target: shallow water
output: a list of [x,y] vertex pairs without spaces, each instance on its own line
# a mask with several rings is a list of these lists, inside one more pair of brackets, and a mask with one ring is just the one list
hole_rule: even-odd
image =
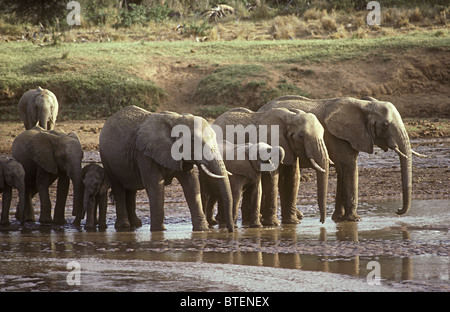
[[[450,215],[450,200],[414,200],[411,209],[406,216],[397,216],[394,211],[401,206],[401,201],[366,202],[360,204],[358,211],[363,220],[357,223],[352,222],[334,223],[329,214],[325,224],[319,223],[317,210],[313,205],[300,207],[305,215],[301,224],[259,229],[239,227],[235,233],[229,234],[223,229],[212,229],[206,232],[192,232],[189,213],[186,208],[179,209],[175,203],[166,209],[166,221],[167,231],[150,233],[149,228],[148,206],[144,203],[139,205],[138,210],[144,226],[133,231],[119,232],[114,229],[114,212],[108,214],[108,229],[103,232],[87,232],[68,224],[64,226],[42,226],[33,223],[22,229],[15,220],[11,226],[0,231],[0,291],[68,291],[301,291],[334,291],[361,290],[365,291],[390,290],[449,291]],[[375,277],[379,274],[381,286],[369,285],[375,280],[366,277]]]

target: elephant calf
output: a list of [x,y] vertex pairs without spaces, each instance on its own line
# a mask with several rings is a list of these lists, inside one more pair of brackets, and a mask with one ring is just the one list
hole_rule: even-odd
[[56,119],[58,114],[58,102],[56,96],[49,90],[38,87],[36,89],[32,89],[24,93],[19,102],[18,107],[19,113],[26,129],[28,130],[37,125],[41,126],[44,130],[53,130],[56,123]]
[[[100,230],[107,229],[106,221],[107,201],[107,194],[111,184],[105,174],[104,168],[94,163],[92,163],[83,168],[82,173],[82,179],[84,188],[83,207],[83,214],[87,213],[85,229],[94,229],[97,222]],[[97,208],[99,212],[98,220],[97,217]]]
[[2,202],[2,212],[1,217],[0,224],[5,225],[9,224],[9,213],[12,197],[12,188],[14,187],[18,190],[19,198],[19,202],[17,208],[16,214],[16,218],[22,222],[24,221],[24,207],[25,185],[24,179],[25,177],[25,172],[21,164],[11,157],[4,156],[0,156],[0,193],[3,193]]
[[[238,212],[238,208],[242,194],[245,194],[241,208],[242,212],[242,223],[251,227],[261,227],[260,216],[260,208],[262,192],[261,183],[261,171],[272,171],[277,169],[279,163],[283,161],[285,153],[283,148],[279,146],[274,147],[262,142],[255,144],[250,143],[235,145],[225,140],[218,144],[220,150],[227,170],[233,174],[229,178],[231,187],[233,204],[233,214],[234,222],[236,223]],[[220,193],[216,181],[200,169],[199,171],[202,201],[203,207],[210,227],[218,223],[212,215],[214,206],[220,197]],[[223,214],[221,201],[219,199],[218,208],[218,218],[219,222],[223,222]],[[275,155],[276,159],[270,159],[265,155]]]

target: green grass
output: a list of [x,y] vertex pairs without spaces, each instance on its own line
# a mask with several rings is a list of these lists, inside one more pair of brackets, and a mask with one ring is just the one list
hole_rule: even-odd
[[[318,40],[245,41],[201,42],[184,41],[168,42],[131,42],[75,43],[61,43],[57,45],[40,47],[29,42],[0,42],[0,120],[17,119],[17,102],[25,91],[38,85],[54,91],[60,101],[60,115],[78,119],[105,117],[125,106],[133,104],[152,110],[165,101],[170,90],[163,90],[148,69],[155,69],[161,61],[166,64],[174,63],[180,60],[207,68],[216,67],[216,71],[205,79],[204,83],[211,88],[200,97],[222,99],[243,92],[256,91],[262,99],[287,92],[305,95],[302,90],[286,81],[272,81],[270,66],[284,66],[290,64],[303,64],[319,62],[336,62],[378,55],[388,59],[391,52],[405,51],[416,48],[440,48],[449,49],[450,39],[448,31],[437,36],[431,32],[417,33],[402,36],[364,39]],[[228,103],[211,103],[215,105],[225,105]],[[224,93],[219,95],[221,89]]]

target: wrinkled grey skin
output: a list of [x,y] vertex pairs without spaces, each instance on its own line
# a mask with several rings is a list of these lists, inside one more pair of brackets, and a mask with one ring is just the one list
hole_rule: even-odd
[[[150,207],[151,231],[158,231],[165,230],[164,221],[164,186],[170,184],[174,176],[179,181],[183,189],[190,212],[194,231],[208,230],[208,227],[201,203],[200,188],[198,178],[193,169],[193,165],[204,166],[211,172],[221,177],[218,181],[225,212],[227,227],[230,232],[234,231],[234,226],[231,214],[232,199],[230,185],[225,167],[220,155],[215,138],[215,134],[205,119],[188,114],[181,115],[174,112],[152,113],[135,106],[129,106],[111,116],[106,122],[100,134],[99,148],[103,165],[110,181],[113,195],[116,202],[116,228],[125,228],[141,226],[141,221],[136,215],[136,191],[145,188],[149,198]],[[199,142],[203,151],[208,150],[211,156],[208,161],[204,156],[194,155],[196,149],[191,147],[191,154],[178,159],[172,156],[172,149],[175,143],[180,141],[180,134],[171,135],[174,127],[184,125],[190,130],[189,142]],[[194,129],[195,120],[200,121],[200,129]]]
[[12,197],[12,189],[13,187],[17,189],[19,199],[16,212],[16,219],[20,220],[22,224],[24,221],[24,209],[25,187],[25,173],[21,164],[11,157],[5,156],[0,156],[0,193],[3,193],[2,198],[2,212],[0,222],[1,225],[9,225],[9,214]]
[[[91,163],[83,168],[82,173],[82,177],[84,193],[83,200],[83,214],[87,214],[85,226],[85,229],[90,230],[95,229],[95,224],[98,224],[99,229],[103,230],[107,228],[106,222],[106,218],[108,194],[108,190],[110,187],[110,183],[105,174],[103,167],[94,163]],[[97,208],[98,210],[98,220],[97,217]]]
[[20,116],[27,131],[37,125],[46,130],[53,130],[55,126],[58,113],[58,102],[55,95],[49,90],[39,87],[25,92],[19,101],[18,108]]
[[[73,209],[72,214],[76,216],[74,224],[79,225],[81,219],[83,194],[82,189],[82,170],[81,163],[83,156],[83,151],[77,135],[73,132],[67,134],[61,131],[46,131],[37,126],[18,135],[13,142],[12,149],[12,154],[15,159],[22,164],[25,172],[25,221],[35,221],[32,199],[37,192],[39,192],[41,207],[39,222],[43,224],[55,223],[56,224],[65,224],[66,222],[64,214],[66,201],[69,189],[70,181],[72,181],[74,193],[73,196]],[[58,178],[57,191],[57,195],[53,221],[51,217],[51,202],[49,192],[49,187]]]
[[358,202],[358,172],[357,159],[359,152],[373,153],[373,148],[375,144],[385,151],[392,149],[396,151],[400,158],[403,196],[403,207],[396,212],[403,215],[410,209],[411,203],[412,179],[412,169],[411,154],[418,154],[411,149],[409,138],[400,115],[392,103],[380,101],[370,97],[359,99],[347,97],[339,98],[314,100],[299,96],[285,96],[276,99],[263,106],[259,111],[266,111],[278,107],[301,109],[308,112],[315,114],[325,129],[325,142],[331,158],[335,165],[337,174],[337,185],[335,205],[335,210],[332,217],[335,221],[347,220],[352,221],[358,221],[361,217],[356,213]]
[[[218,143],[227,170],[233,174],[229,177],[233,200],[233,215],[234,223],[236,223],[238,214],[238,208],[243,193],[244,195],[244,200],[241,207],[242,213],[242,224],[251,227],[261,227],[260,216],[260,208],[262,192],[261,183],[261,168],[267,172],[276,170],[279,164],[284,158],[284,149],[279,146],[274,147],[262,142],[255,144],[251,143],[236,145],[224,140]],[[218,201],[220,194],[216,180],[208,175],[200,168],[199,173],[203,207],[210,227],[218,223],[213,216],[214,205]],[[217,217],[219,223],[223,222],[222,204],[219,200]],[[267,155],[270,154],[276,155],[277,159],[274,164],[273,160],[261,155]],[[261,166],[266,164],[270,169]],[[227,157],[227,155],[233,155],[233,157]],[[264,152],[267,154],[260,154]]]
[[280,190],[281,212],[282,222],[286,224],[297,224],[302,216],[296,207],[297,192],[291,192],[291,188],[298,190],[298,183],[292,183],[284,179],[278,179],[279,172],[294,174],[298,170],[299,162],[301,167],[312,167],[312,163],[318,164],[314,168],[317,173],[317,191],[321,222],[325,222],[328,180],[329,160],[323,137],[323,127],[314,115],[295,109],[290,110],[282,108],[276,108],[266,112],[254,112],[245,108],[236,108],[225,112],[214,121],[213,127],[220,127],[226,137],[227,125],[241,125],[245,127],[249,125],[255,125],[259,129],[260,124],[267,126],[267,137],[261,137],[257,139],[274,146],[271,141],[272,133],[272,125],[279,128],[274,136],[278,137],[278,145],[284,149],[285,153],[284,161],[277,170],[271,173],[263,172],[261,178],[263,191],[261,209],[263,225],[280,225],[277,216],[278,190]]

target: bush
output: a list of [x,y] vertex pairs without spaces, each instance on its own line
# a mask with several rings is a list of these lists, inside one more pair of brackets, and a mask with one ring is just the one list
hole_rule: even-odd
[[126,9],[120,9],[118,16],[118,22],[113,26],[117,28],[120,27],[125,27],[127,28],[133,25],[138,24],[142,26],[146,25],[148,22],[152,21],[159,22],[168,18],[168,14],[172,11],[167,5],[157,5],[150,8],[146,6],[132,3],[128,6],[130,6],[130,10]]

